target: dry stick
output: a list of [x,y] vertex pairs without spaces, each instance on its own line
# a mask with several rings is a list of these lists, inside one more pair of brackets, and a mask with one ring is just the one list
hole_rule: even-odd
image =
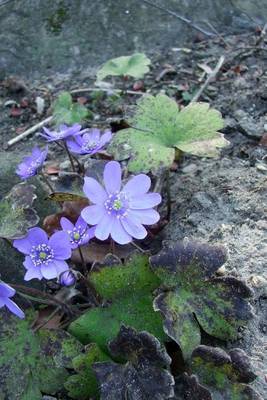
[[266,34],[267,28],[267,21],[262,29],[261,33],[259,37],[256,41],[255,46],[258,46],[263,40]]
[[213,71],[209,74],[206,80],[202,86],[200,88],[196,94],[195,94],[190,103],[196,102],[199,99],[203,92],[209,84],[210,83],[212,79],[214,79],[220,70],[225,60],[225,56],[221,56],[216,66]]
[[137,0],[139,1],[147,4],[164,12],[177,18],[191,27],[207,36],[212,37],[216,36],[214,33],[207,31],[203,29],[194,23],[190,20],[173,11],[158,5],[151,2],[147,0]]
[[82,93],[99,91],[102,92],[113,92],[121,94],[123,92],[127,94],[138,95],[142,95],[146,92],[128,90],[124,91],[121,89],[115,89],[109,88],[111,89],[105,88],[83,88],[79,89],[75,89],[70,91],[71,94],[75,94]]
[[19,135],[12,139],[7,142],[7,147],[9,147],[13,145],[21,140],[25,138],[31,134],[37,131],[37,129],[41,128],[45,125],[49,123],[52,119],[53,117],[51,116],[38,123],[32,127],[28,129]]

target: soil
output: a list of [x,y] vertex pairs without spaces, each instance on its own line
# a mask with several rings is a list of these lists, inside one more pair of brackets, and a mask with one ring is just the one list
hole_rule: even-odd
[[[263,38],[257,48],[255,44],[259,38],[259,33],[227,37],[194,43],[190,49],[168,49],[164,52],[154,54],[152,58],[152,69],[144,81],[138,82],[114,80],[111,84],[118,88],[123,87],[133,91],[133,87],[155,93],[161,90],[174,97],[181,106],[186,105],[206,78],[205,72],[214,67],[220,55],[225,54],[227,59],[216,78],[203,93],[200,100],[209,102],[223,114],[226,122],[224,132],[230,144],[217,159],[203,159],[186,155],[179,165],[174,165],[171,174],[171,188],[172,206],[170,222],[161,233],[161,239],[173,242],[188,237],[213,243],[220,242],[228,248],[229,259],[221,273],[230,273],[245,280],[254,288],[255,296],[253,300],[255,311],[255,317],[248,327],[240,333],[240,339],[235,343],[228,343],[228,347],[238,346],[245,349],[251,357],[259,377],[252,385],[266,399],[267,364],[267,283],[266,266],[267,244],[266,198],[267,180],[267,139],[267,114],[267,74],[266,70],[267,48]],[[0,83],[4,89],[0,98],[2,105],[0,109],[1,130],[0,145],[5,148],[7,141],[22,131],[48,116],[51,102],[61,90],[93,87],[94,78],[81,75],[77,76],[70,75],[56,75],[32,82],[28,81],[21,82],[18,78],[11,78]],[[113,94],[94,91],[77,94],[73,97],[84,103],[92,113],[92,119],[87,124],[106,128],[112,122],[113,128],[130,113],[139,95],[123,95],[122,98]],[[37,142],[43,143],[36,134],[5,151],[12,154],[24,153]],[[35,99],[38,95],[45,100],[45,108],[42,115],[37,115]],[[64,156],[53,146],[50,155],[50,160],[54,162]],[[20,105],[17,113],[7,104],[12,99]]]

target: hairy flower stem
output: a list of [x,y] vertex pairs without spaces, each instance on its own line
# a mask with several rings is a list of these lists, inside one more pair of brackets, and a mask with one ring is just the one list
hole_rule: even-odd
[[42,171],[41,170],[40,174],[44,182],[49,188],[52,194],[54,191],[54,190],[48,179]]
[[74,162],[72,157],[70,153],[67,145],[65,141],[64,142],[64,147],[69,158],[73,172],[76,172]]
[[167,202],[167,213],[166,218],[168,222],[170,220],[171,210],[171,201],[170,184],[170,173],[169,169],[167,169],[166,176],[166,184]]
[[79,255],[80,255],[81,262],[83,269],[83,273],[86,277],[87,272],[88,272],[86,263],[83,255],[82,250],[80,246],[78,246]]
[[80,280],[84,283],[87,288],[88,290],[89,288],[89,293],[92,295],[93,299],[94,302],[96,306],[99,306],[101,303],[101,301],[98,294],[95,289],[95,288],[91,282],[90,281],[89,277],[85,277],[84,275],[80,273],[79,276]]
[[44,300],[52,301],[50,302],[54,305],[57,305],[61,307],[64,311],[64,309],[70,311],[69,307],[67,305],[48,293],[40,291],[40,290],[32,288],[27,287],[23,285],[15,284],[11,284],[13,288],[23,292],[39,299],[40,297],[46,299]]
[[133,241],[132,240],[131,245],[137,249],[139,250],[137,251],[140,251],[142,253],[146,253],[146,251],[144,250]]

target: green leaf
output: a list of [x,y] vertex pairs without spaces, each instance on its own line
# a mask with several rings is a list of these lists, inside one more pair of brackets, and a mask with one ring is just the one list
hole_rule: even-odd
[[0,202],[0,237],[10,239],[15,239],[20,238],[26,235],[28,229],[34,226],[39,222],[39,218],[35,210],[32,206],[35,199],[36,199],[35,186],[24,183],[19,183],[13,187],[6,197],[3,198]]
[[53,114],[56,125],[64,124],[71,125],[75,123],[80,123],[90,114],[86,107],[77,103],[73,103],[72,98],[70,93],[66,92],[62,92],[54,103],[53,106]]
[[149,66],[151,62],[143,53],[137,53],[130,56],[124,56],[112,59],[106,62],[97,73],[97,81],[100,81],[104,79],[108,76],[131,76],[135,78],[142,78],[149,70]]
[[67,369],[72,367],[72,359],[78,355],[82,350],[83,346],[66,332],[58,330],[41,330],[34,334],[31,329],[31,324],[33,320],[33,316],[29,316],[26,320],[20,320],[6,311],[1,310],[0,331],[0,335],[1,339],[0,344],[0,400],[12,399],[33,400],[38,400],[43,398],[41,392],[48,394],[53,394],[62,389],[64,383],[69,375]]
[[233,277],[214,277],[215,272],[226,260],[226,250],[221,246],[215,246],[187,241],[178,243],[172,248],[165,249],[156,256],[151,257],[150,263],[154,271],[160,278],[165,290],[157,296],[154,302],[154,308],[162,313],[165,318],[164,325],[164,330],[181,348],[185,359],[189,358],[193,350],[201,342],[200,326],[210,335],[223,340],[233,340],[237,338],[239,327],[245,324],[252,315],[251,308],[246,299],[252,295],[250,289],[241,281]]
[[173,398],[174,392],[173,388],[174,384],[174,377],[164,368],[170,368],[171,360],[165,349],[156,338],[146,331],[136,332],[133,328],[122,326],[117,337],[109,345],[109,349],[112,356],[122,358],[128,362],[124,365],[118,364],[111,362],[96,363],[93,367],[96,373],[99,382],[101,386],[101,400],[123,400],[128,399],[139,400],[163,400]]
[[82,343],[86,344],[92,342],[96,342],[103,351],[107,351],[107,343],[116,337],[122,324],[133,326],[137,330],[146,330],[150,332],[160,340],[166,338],[162,329],[162,320],[160,315],[153,310],[153,291],[159,286],[160,282],[156,275],[150,271],[147,256],[136,255],[125,265],[115,265],[104,267],[90,275],[90,279],[96,290],[103,299],[107,301],[109,305],[102,307],[91,309],[72,323],[69,328],[69,332],[79,339]]
[[218,111],[209,108],[209,104],[205,103],[193,103],[179,111],[176,102],[167,96],[159,93],[158,96],[146,95],[138,102],[135,114],[130,121],[132,128],[120,131],[115,135],[108,149],[119,161],[130,157],[129,166],[130,172],[146,172],[150,171],[154,172],[161,167],[169,167],[175,158],[175,148],[188,153],[200,156],[214,156],[218,155],[218,149],[228,144],[228,143],[218,131],[223,127],[223,121],[221,115]]
[[92,365],[97,362],[108,361],[111,359],[94,343],[87,347],[85,354],[81,354],[73,359],[73,368],[78,373],[69,377],[64,385],[68,392],[68,396],[73,399],[82,400],[86,400],[90,398],[99,394],[99,386],[96,379],[95,373],[93,370]]
[[183,395],[186,395],[189,400],[218,400],[222,399],[233,400],[263,400],[261,396],[250,387],[247,383],[252,382],[256,377],[252,370],[250,362],[248,357],[244,351],[240,349],[232,349],[228,354],[220,348],[215,348],[201,345],[193,351],[191,362],[191,371],[194,375],[183,374],[178,380],[178,388],[177,392]]

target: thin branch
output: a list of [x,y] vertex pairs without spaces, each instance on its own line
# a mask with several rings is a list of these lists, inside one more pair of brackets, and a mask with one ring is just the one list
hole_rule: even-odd
[[210,32],[203,29],[194,23],[190,20],[183,16],[173,11],[156,4],[148,0],[136,0],[146,4],[147,4],[164,12],[177,18],[191,27],[196,30],[202,33],[207,36],[212,37],[217,36],[212,32]]
[[70,91],[71,94],[76,94],[90,92],[98,92],[96,91],[103,92],[107,92],[107,93],[111,92],[120,94],[124,93],[134,95],[142,95],[146,92],[127,90],[118,89],[106,88],[82,88],[78,89],[75,89]]
[[7,142],[7,147],[9,147],[20,141],[28,136],[33,133],[34,133],[40,128],[47,124],[51,121],[53,117],[51,116],[33,126],[25,131],[19,135],[12,139]]
[[225,56],[221,56],[216,66],[213,71],[209,74],[206,80],[202,86],[200,88],[196,94],[195,94],[190,103],[192,103],[198,101],[198,100],[204,91],[211,81],[212,80],[214,79],[222,67],[223,64],[225,60]]

